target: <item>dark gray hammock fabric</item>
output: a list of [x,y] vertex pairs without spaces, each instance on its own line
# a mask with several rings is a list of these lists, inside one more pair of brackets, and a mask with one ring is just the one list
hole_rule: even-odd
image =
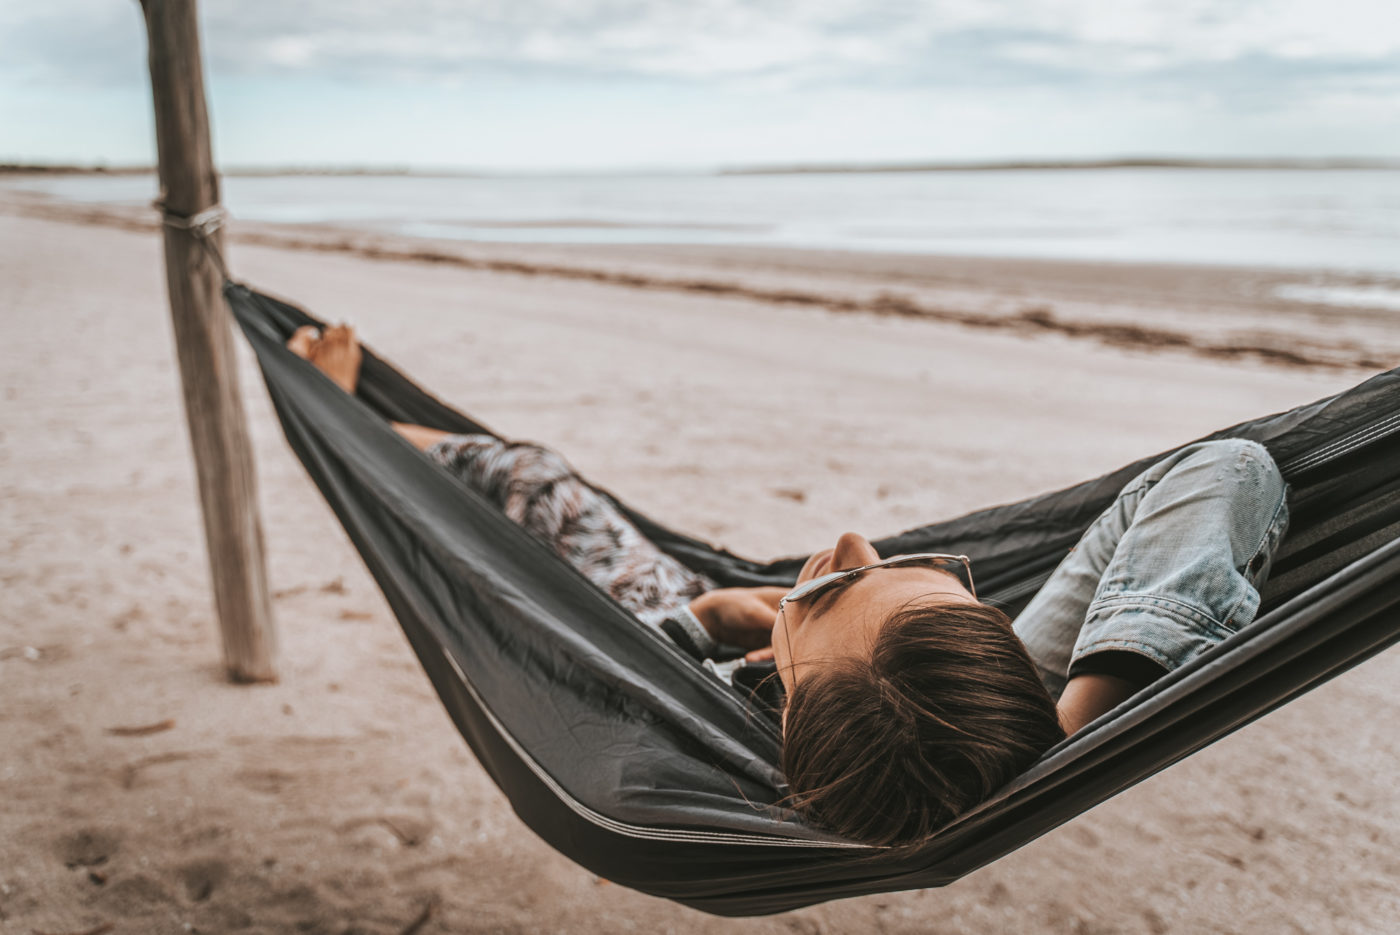
[[[524,822],[559,851],[608,880],[725,916],[771,913],[842,897],[946,884],[996,859],[1400,640],[1400,460],[1400,371],[1385,372],[1338,396],[1214,434],[1254,439],[1269,447],[1293,488],[1292,524],[1254,624],[1054,749],[1024,775],[915,851],[892,852],[842,841],[812,828],[780,805],[786,791],[778,767],[780,734],[772,722],[613,602],[492,506],[401,439],[385,420],[405,421],[457,432],[489,431],[431,397],[367,350],[357,399],[352,399],[282,345],[296,326],[318,322],[290,305],[230,283],[225,294],[254,349],[288,440],[331,505],[383,591],[455,724]],[[906,532],[875,543],[881,554],[943,550],[972,556],[983,596],[1016,613],[1125,482],[1164,452],[1077,486]],[[628,512],[646,534],[679,560],[727,585],[792,584],[804,557],[754,563]]]

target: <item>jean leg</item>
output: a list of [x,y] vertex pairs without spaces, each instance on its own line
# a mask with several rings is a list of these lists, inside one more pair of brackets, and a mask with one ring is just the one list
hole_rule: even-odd
[[1287,525],[1286,485],[1264,447],[1245,440],[1222,440],[1191,445],[1162,460],[1129,483],[1106,511],[1093,524],[1017,620],[1015,626],[1053,695],[1061,693],[1074,660],[1104,650],[1132,651],[1145,656],[1170,671],[1251,621],[1258,609],[1258,590]]

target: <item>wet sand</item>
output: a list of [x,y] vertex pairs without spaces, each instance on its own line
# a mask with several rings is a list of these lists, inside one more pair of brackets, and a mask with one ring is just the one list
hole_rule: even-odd
[[[343,253],[379,261],[404,261],[570,281],[602,283],[636,290],[695,294],[835,312],[947,322],[984,330],[1064,336],[1127,349],[1164,350],[1221,360],[1255,360],[1305,368],[1387,369],[1400,354],[1400,314],[1384,305],[1329,304],[1323,296],[1400,290],[1400,279],[1380,274],[1189,265],[957,257],[745,246],[472,243],[404,237],[330,223],[301,225],[238,222],[229,235],[234,242],[314,252]],[[62,201],[38,192],[5,188],[0,174],[0,211],[36,218],[75,221],[134,230],[157,230],[156,214],[147,208]]]
[[[458,738],[357,556],[284,443],[246,349],[240,349],[282,647],[280,684],[240,688],[223,681],[156,238],[145,215],[0,201],[0,802],[0,930],[23,932],[350,932],[1389,932],[1400,913],[1399,654],[1385,654],[962,881],[939,890],[864,897],[754,921],[717,919],[601,881],[551,851],[517,820]],[[1383,315],[1283,308],[1234,272],[703,249],[516,248],[394,242],[341,231],[233,228],[229,254],[238,276],[328,316],[357,322],[368,341],[436,391],[504,432],[557,445],[584,471],[659,518],[742,552],[765,557],[822,547],[847,527],[878,535],[1070,483],[1230,423],[1333,393],[1365,377],[1358,354],[1396,359],[1400,341]],[[997,327],[764,295],[785,290],[862,302],[888,292],[961,314],[1012,315],[1046,304],[1058,320],[1171,327],[1204,344],[1248,332],[1317,360],[1252,353],[1223,356],[1048,327]]]

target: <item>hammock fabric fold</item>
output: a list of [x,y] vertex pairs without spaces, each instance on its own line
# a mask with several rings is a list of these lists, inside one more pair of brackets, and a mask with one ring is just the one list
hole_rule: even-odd
[[[834,838],[784,808],[777,725],[617,605],[469,488],[422,456],[387,425],[391,419],[465,433],[490,430],[430,396],[367,349],[359,389],[353,399],[283,346],[295,327],[320,322],[291,305],[230,282],[224,293],[257,356],[287,439],[334,510],[381,588],[457,728],[524,822],[557,850],[608,880],[720,915],[752,915],[788,910],[835,898],[946,884],[983,866],[1400,640],[1400,377],[1400,370],[1381,374],[1340,395],[1209,435],[1255,439],[1269,447],[1292,487],[1292,522],[1255,623],[1046,754],[1030,771],[914,851],[892,852]],[[1078,486],[912,530],[875,542],[882,555],[921,550],[967,553],[977,568],[981,595],[1016,614],[1127,480],[1167,453],[1162,452]],[[682,562],[727,585],[791,585],[804,557],[752,562],[666,528],[614,499],[652,540]]]

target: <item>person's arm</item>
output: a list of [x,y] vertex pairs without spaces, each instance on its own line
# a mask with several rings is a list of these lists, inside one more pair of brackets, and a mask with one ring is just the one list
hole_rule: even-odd
[[451,433],[418,425],[395,422],[390,422],[392,428],[417,448],[425,451],[444,438],[448,437]]
[[717,642],[739,647],[750,651],[746,657],[751,660],[771,654],[771,635],[780,602],[790,589],[770,586],[749,588],[722,588],[702,594],[690,603],[690,609],[709,633]]
[[668,613],[659,625],[659,629],[687,654],[699,662],[713,657],[718,647],[717,641],[712,637],[689,605],[681,605]]
[[1091,673],[1074,677],[1069,680],[1057,704],[1060,722],[1067,735],[1071,735],[1133,695],[1142,687],[1135,682],[1118,676],[1099,673]]
[[775,621],[778,603],[789,589],[779,587],[759,587],[755,588],[721,588],[704,593],[673,613],[661,624],[661,629],[690,654],[702,658],[710,656],[718,643],[750,650],[746,657],[751,661],[771,657],[771,632]]
[[1129,650],[1106,649],[1079,657],[1071,664],[1065,689],[1058,704],[1061,722],[1068,734],[1072,734],[1167,673],[1167,669],[1151,658]]

